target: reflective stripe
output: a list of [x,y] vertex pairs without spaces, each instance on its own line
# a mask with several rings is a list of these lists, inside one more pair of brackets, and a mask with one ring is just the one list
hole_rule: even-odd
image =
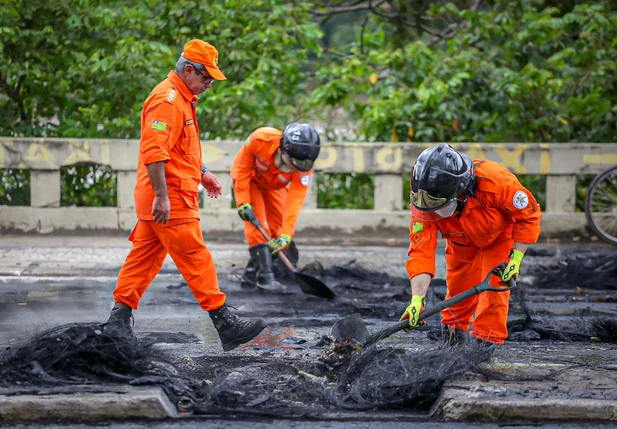
[[264,171],[266,171],[268,170],[268,166],[261,164],[257,159],[256,162],[255,161],[257,167]]
[[282,174],[278,173],[277,175],[280,180],[284,183],[286,184],[290,182],[291,180],[286,179]]

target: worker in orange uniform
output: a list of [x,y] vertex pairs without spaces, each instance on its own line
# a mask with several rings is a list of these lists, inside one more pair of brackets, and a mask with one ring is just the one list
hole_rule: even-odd
[[[240,217],[244,220],[244,231],[249,247],[250,258],[243,277],[243,284],[252,285],[269,292],[285,292],[285,287],[276,280],[273,271],[273,256],[290,246],[298,218],[310,185],[313,165],[320,152],[320,138],[314,128],[306,124],[291,123],[282,131],[276,128],[266,127],[259,128],[251,134],[237,154],[232,165],[231,175],[235,199]],[[268,241],[250,221],[252,213],[272,238]]]
[[212,87],[213,81],[227,79],[218,67],[218,52],[215,47],[201,40],[190,40],[185,46],[175,70],[170,71],[166,79],[155,87],[144,103],[141,118],[141,131],[136,184],[134,191],[135,205],[138,221],[129,238],[132,248],[121,269],[113,295],[115,304],[105,328],[132,337],[132,309],[137,309],[141,298],[153,279],[160,270],[167,255],[170,254],[201,308],[208,312],[218,333],[224,350],[228,351],[256,337],[265,326],[262,320],[246,321],[233,314],[226,304],[226,295],[220,290],[213,258],[203,239],[200,224],[198,185],[202,184],[210,197],[218,197],[222,190],[220,182],[202,163],[202,152],[196,115],[197,96]]
[[[493,275],[489,284],[498,287],[518,276],[522,260],[529,244],[537,242],[540,233],[541,209],[534,197],[509,170],[500,164],[489,160],[472,160],[465,154],[457,151],[447,144],[440,144],[422,151],[413,168],[411,179],[411,204],[410,243],[406,267],[411,285],[412,299],[400,320],[407,318],[412,329],[425,323],[419,319],[431,279],[435,276],[435,258],[438,230],[445,240],[447,299],[480,283],[493,268],[502,263],[506,265],[499,277]],[[442,311],[444,339],[453,346],[466,340],[468,330],[472,341],[490,352],[507,338],[507,319],[509,307],[509,292],[494,293],[484,292]]]

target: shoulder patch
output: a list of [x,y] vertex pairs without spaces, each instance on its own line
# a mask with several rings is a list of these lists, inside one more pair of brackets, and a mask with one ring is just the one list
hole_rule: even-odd
[[153,120],[151,125],[152,129],[159,131],[166,131],[167,124],[165,122],[156,120]]
[[166,101],[170,103],[173,103],[174,100],[176,95],[176,90],[173,88],[171,88],[168,93],[167,96]]
[[514,196],[513,199],[513,203],[514,207],[521,210],[527,207],[529,203],[529,199],[527,195],[522,191],[517,191]]
[[308,175],[303,175],[300,180],[301,184],[306,187],[309,186],[310,182],[310,175],[306,174]]
[[413,222],[412,227],[412,233],[418,233],[423,232],[423,223],[421,222]]

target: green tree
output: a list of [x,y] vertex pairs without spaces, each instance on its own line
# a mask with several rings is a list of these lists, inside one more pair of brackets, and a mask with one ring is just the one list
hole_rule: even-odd
[[0,64],[0,133],[4,135],[136,138],[139,134],[139,115],[142,104],[151,89],[173,68],[185,42],[193,38],[203,38],[214,44],[220,51],[220,64],[230,81],[216,83],[200,103],[199,122],[205,138],[244,136],[263,123],[282,126],[286,120],[304,115],[302,95],[306,88],[305,74],[311,73],[307,52],[320,53],[318,41],[322,34],[317,25],[311,22],[307,3],[294,5],[278,0],[252,1],[219,1],[88,0],[30,1],[18,0],[0,4],[0,52],[3,60]]
[[[372,10],[372,21],[351,45],[339,47],[336,64],[318,71],[319,83],[311,96],[315,106],[344,107],[356,124],[361,139],[384,141],[474,141],[485,142],[613,141],[617,127],[617,77],[616,70],[617,12],[610,1],[593,4],[567,4],[567,13],[538,1],[535,5],[524,1],[495,1],[482,8],[476,7],[482,2],[419,2],[426,7],[413,9],[418,1],[375,1]],[[330,9],[316,10],[319,14],[338,13],[348,2],[331,2]]]

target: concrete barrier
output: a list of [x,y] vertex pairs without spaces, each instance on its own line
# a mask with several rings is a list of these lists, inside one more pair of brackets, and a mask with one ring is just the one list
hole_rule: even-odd
[[[31,169],[31,206],[0,206],[0,231],[29,233],[130,231],[136,220],[133,208],[133,193],[139,141],[135,140],[0,138],[0,169]],[[396,143],[347,143],[343,144],[324,144],[315,171],[334,173],[366,173],[375,175],[374,210],[333,210],[317,208],[317,182],[313,181],[298,224],[298,232],[316,235],[361,237],[378,233],[382,238],[407,236],[408,232],[409,211],[403,209],[403,173],[409,173],[419,153],[432,144]],[[576,175],[597,173],[608,166],[617,163],[617,144],[495,144],[459,143],[452,145],[476,158],[487,158],[500,162],[516,174],[538,174],[546,176],[546,204],[543,223],[543,237],[587,235],[583,213],[575,213],[576,189]],[[118,174],[117,207],[60,207],[60,168],[81,163],[92,163],[111,166]],[[222,197],[206,200],[202,215],[202,227],[208,236],[238,234],[241,238],[242,222],[232,208],[229,172],[233,158],[242,143],[237,141],[203,141],[202,148],[204,162],[221,180],[225,190]]]

